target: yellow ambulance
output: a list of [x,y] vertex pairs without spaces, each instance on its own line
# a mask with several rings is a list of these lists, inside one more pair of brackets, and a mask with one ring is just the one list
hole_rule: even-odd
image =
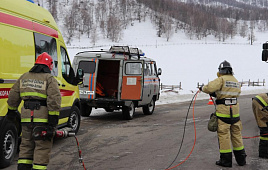
[[24,73],[30,70],[30,69],[34,64],[37,56],[44,52],[48,53],[52,56],[54,65],[52,73],[58,82],[62,98],[61,108],[62,107],[59,118],[59,123],[58,128],[65,126],[71,126],[73,131],[77,132],[80,125],[80,113],[79,90],[77,84],[81,81],[82,74],[80,69],[79,73],[76,77],[71,65],[63,38],[52,16],[47,10],[28,0],[1,0],[0,3],[0,130],[0,169],[9,166],[13,159],[17,151],[18,141],[21,131],[20,125],[11,123],[6,121],[7,103],[9,92],[15,81]]

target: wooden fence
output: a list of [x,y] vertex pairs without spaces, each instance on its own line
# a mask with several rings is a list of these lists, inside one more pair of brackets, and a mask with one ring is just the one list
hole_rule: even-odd
[[181,87],[181,83],[180,81],[179,85],[163,85],[161,82],[160,87],[160,89],[164,91],[162,92],[173,92],[178,93],[177,89],[178,90],[183,90]]
[[241,83],[240,81],[241,87],[244,85],[249,86],[265,86],[265,79],[262,80],[264,81],[259,81],[259,78],[258,81],[251,81],[250,79],[247,81],[243,81],[243,79]]
[[[257,81],[253,81],[249,79],[248,81],[243,81],[243,80],[240,82],[239,82],[242,88],[242,86],[265,86],[265,79],[262,80],[264,81],[260,81],[259,78]],[[200,84],[198,81],[197,85],[197,89],[198,88],[203,85],[204,85],[204,83]]]
[[[173,92],[178,93],[178,90],[183,90],[182,88],[182,84],[180,81],[179,85],[163,85],[161,82],[160,87],[160,89],[164,92]],[[264,78],[261,82],[259,79],[257,81],[253,81],[249,79],[248,81],[241,80],[243,81],[239,82],[241,84],[241,88],[243,86],[265,86],[265,80]],[[198,89],[200,87],[205,84],[203,83],[199,83],[198,81],[197,86]]]

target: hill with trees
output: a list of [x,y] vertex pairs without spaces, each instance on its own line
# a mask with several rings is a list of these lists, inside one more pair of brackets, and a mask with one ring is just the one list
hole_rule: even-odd
[[267,30],[268,19],[268,4],[267,0],[35,0],[39,5],[48,9],[52,14],[60,26],[68,45],[74,39],[86,35],[90,42],[94,45],[100,37],[106,39],[106,38],[114,42],[119,42],[123,35],[122,32],[127,26],[132,25],[134,21],[144,22],[148,20],[154,24],[156,36],[161,37],[165,37],[167,41],[176,33],[180,30],[184,32],[189,39],[203,39],[210,35],[223,42],[229,38],[233,38],[236,36],[247,37],[252,44],[255,39],[254,32],[258,31],[263,32]]

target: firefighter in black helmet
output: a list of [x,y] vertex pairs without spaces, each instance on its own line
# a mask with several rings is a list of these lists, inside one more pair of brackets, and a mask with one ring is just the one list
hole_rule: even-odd
[[209,94],[214,94],[214,97],[216,97],[216,115],[218,118],[218,127],[217,131],[219,142],[220,156],[220,160],[216,162],[216,165],[227,167],[232,167],[232,151],[234,152],[235,158],[238,164],[238,165],[242,166],[246,164],[246,155],[241,134],[242,126],[239,113],[239,105],[237,101],[237,97],[241,94],[241,88],[239,83],[233,75],[233,71],[230,63],[225,60],[219,66],[217,76],[219,77],[204,86],[199,88],[202,91]]

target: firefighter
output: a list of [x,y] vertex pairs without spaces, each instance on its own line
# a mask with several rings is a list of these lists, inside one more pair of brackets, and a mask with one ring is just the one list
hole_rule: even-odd
[[220,156],[220,160],[216,162],[216,165],[227,167],[232,167],[232,145],[236,161],[237,161],[238,165],[242,166],[246,164],[246,155],[242,139],[241,131],[242,129],[242,124],[240,119],[239,110],[239,105],[237,102],[237,98],[241,92],[241,88],[239,83],[233,75],[233,71],[230,63],[225,60],[219,66],[218,70],[219,70],[217,74],[218,78],[210,82],[206,85],[199,88],[201,92],[202,91],[211,95],[216,98],[216,115],[218,118],[218,127],[217,131],[219,143]]
[[[34,66],[30,70],[30,71],[23,74],[16,82],[11,89],[7,103],[8,103],[8,111],[7,116],[11,121],[14,116],[22,99],[24,101],[24,105],[21,110],[22,139],[20,147],[19,157],[18,162],[18,170],[32,170],[46,169],[49,162],[49,156],[52,146],[53,142],[53,138],[58,122],[59,110],[60,112],[61,97],[57,81],[51,74],[51,71],[53,67],[53,61],[50,55],[45,52],[38,56]],[[46,138],[42,140],[36,139],[33,135],[34,130],[36,127],[45,129],[47,132]]]
[[268,109],[267,111],[268,103],[268,98],[267,93],[263,93],[254,97],[252,101],[252,107],[255,118],[258,126],[260,130],[260,134],[259,149],[259,157],[264,158],[268,158],[268,135],[267,137],[268,131]]

